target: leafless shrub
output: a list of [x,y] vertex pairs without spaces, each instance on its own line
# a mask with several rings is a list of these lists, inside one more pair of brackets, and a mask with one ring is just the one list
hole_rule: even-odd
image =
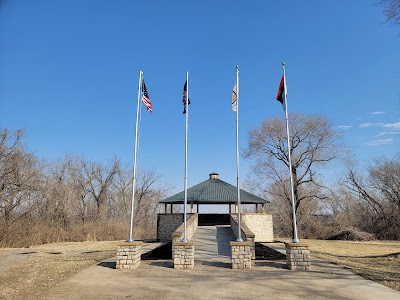
[[[128,238],[132,195],[132,173],[128,167],[123,167],[118,159],[114,159],[109,163],[101,163],[89,160],[83,157],[68,155],[62,160],[50,163],[41,162],[32,154],[28,152],[23,142],[24,134],[23,130],[13,131],[2,129],[0,133],[0,246],[26,246],[43,243],[67,241],[104,240],[124,239]],[[165,197],[169,187],[155,170],[150,170],[139,173],[135,195],[134,226],[134,239],[155,238],[156,230],[155,222],[158,209],[158,201]]]
[[400,239],[400,159],[398,154],[391,159],[383,158],[376,159],[367,169],[365,173],[356,169],[355,167],[351,167],[348,172],[348,177],[345,183],[348,189],[359,201],[359,215],[362,221],[359,225],[359,228],[368,232],[375,233],[378,238],[385,239]]

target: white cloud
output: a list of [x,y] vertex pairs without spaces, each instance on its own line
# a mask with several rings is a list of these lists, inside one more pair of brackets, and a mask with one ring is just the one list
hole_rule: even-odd
[[361,128],[366,128],[374,126],[383,126],[386,124],[384,123],[374,123],[369,122],[365,123],[362,123],[358,126]]
[[391,135],[396,135],[400,134],[400,131],[392,131],[390,132],[382,132],[377,135],[378,138],[378,136]]
[[372,115],[385,114],[385,112],[383,111],[376,111],[369,113]]
[[390,128],[395,129],[400,129],[400,122],[394,123],[379,123],[365,122],[367,123],[362,123],[358,126],[361,128],[367,128],[375,126],[380,127]]
[[382,125],[383,127],[387,128],[400,129],[400,122],[396,122],[398,123],[389,123]]
[[337,127],[343,129],[348,129],[354,127],[351,125],[341,125]]
[[387,138],[389,139],[380,139],[367,142],[367,145],[372,146],[376,146],[389,144],[393,142],[393,139],[391,138]]

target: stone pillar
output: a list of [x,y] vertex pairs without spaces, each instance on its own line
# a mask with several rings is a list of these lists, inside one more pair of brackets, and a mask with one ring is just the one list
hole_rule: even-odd
[[255,244],[254,237],[246,237],[246,242],[249,242],[250,243],[250,247],[251,259],[254,260],[255,260],[256,257],[255,252]]
[[235,212],[237,215],[238,211],[238,204],[239,203],[235,202]]
[[141,248],[143,243],[141,241],[139,242],[127,242],[118,245],[117,254],[116,270],[117,269],[135,269],[140,265],[141,257]]
[[311,268],[311,258],[310,254],[309,247],[307,244],[301,243],[285,243],[286,249],[286,253],[288,268],[291,270],[310,270]]
[[173,204],[170,204],[170,212],[172,215],[173,211]]
[[249,269],[252,267],[250,243],[250,242],[247,241],[243,242],[230,241],[231,253],[231,265],[232,269]]
[[194,242],[174,242],[172,251],[173,253],[174,268],[177,269],[193,269],[194,267]]
[[262,203],[262,208],[261,212],[264,213],[265,213],[265,203]]
[[167,203],[165,203],[164,210],[165,215],[167,212]]
[[194,207],[192,202],[190,208],[191,206],[191,212],[193,215],[194,211]]

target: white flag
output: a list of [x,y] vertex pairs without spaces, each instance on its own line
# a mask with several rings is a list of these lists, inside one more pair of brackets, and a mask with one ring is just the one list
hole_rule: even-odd
[[235,113],[237,109],[237,83],[235,83],[232,93],[232,109]]

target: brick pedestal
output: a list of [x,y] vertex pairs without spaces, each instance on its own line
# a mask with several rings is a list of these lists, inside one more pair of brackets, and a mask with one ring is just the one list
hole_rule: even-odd
[[173,247],[172,251],[173,255],[174,267],[176,269],[193,269],[194,267],[194,242],[173,242]]
[[310,254],[309,247],[307,244],[299,243],[285,243],[286,249],[286,253],[288,268],[291,270],[310,270],[311,268],[311,258]]
[[141,242],[125,242],[125,243],[118,245],[117,254],[116,270],[117,269],[135,269],[140,265],[141,257],[141,248],[143,243]]
[[249,241],[241,242],[230,241],[231,253],[231,265],[232,269],[250,269],[252,265],[251,260],[252,259],[251,244]]

